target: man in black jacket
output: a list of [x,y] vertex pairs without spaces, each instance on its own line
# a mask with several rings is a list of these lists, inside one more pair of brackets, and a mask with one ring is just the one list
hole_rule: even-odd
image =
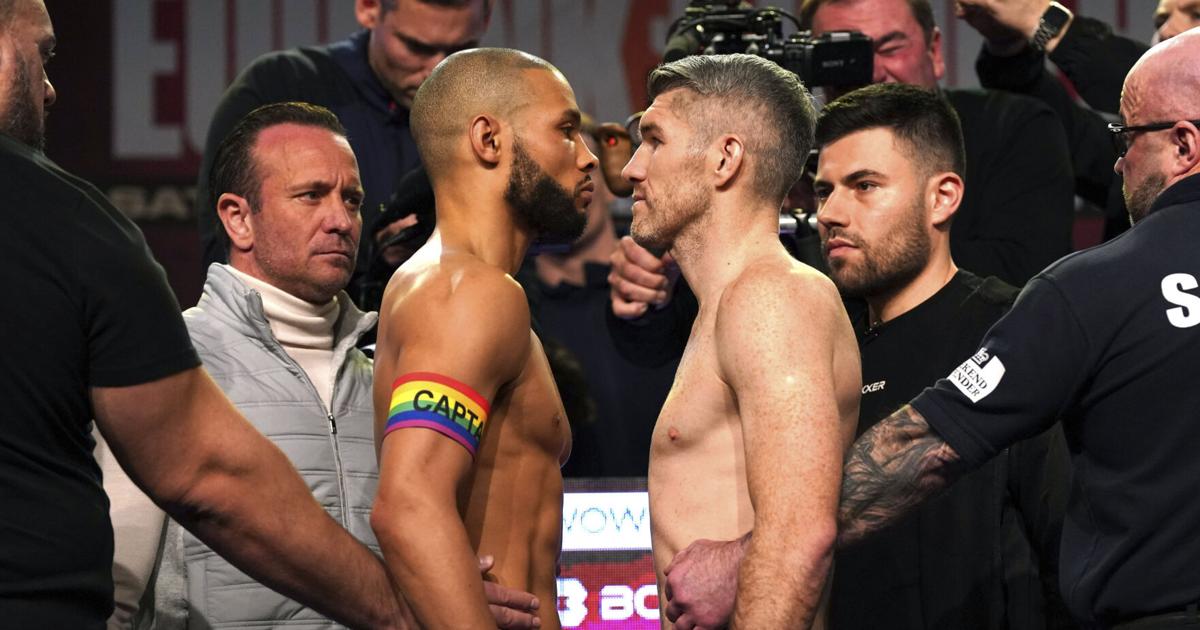
[[333,44],[280,51],[262,56],[245,69],[223,95],[210,124],[197,190],[197,212],[202,242],[204,265],[227,260],[227,238],[215,214],[209,179],[217,147],[238,121],[253,109],[269,103],[297,101],[320,105],[333,111],[345,128],[358,161],[365,193],[362,208],[364,247],[360,247],[355,276],[347,290],[362,308],[362,278],[378,248],[374,245],[417,222],[413,214],[385,226],[375,226],[381,207],[389,201],[403,176],[421,163],[409,127],[409,111],[415,91],[438,63],[452,52],[477,46],[487,26],[492,0],[355,0],[355,14],[364,30]]
[[[862,359],[863,384],[858,435],[920,391],[929,380],[949,372],[1012,303],[1018,290],[994,278],[983,278],[959,269],[950,255],[950,227],[964,194],[962,141],[957,120],[947,102],[934,93],[905,85],[876,85],[845,96],[826,107],[816,127],[822,158],[815,183],[821,236],[832,278],[844,295],[865,300],[866,308],[853,317]],[[938,499],[884,533],[835,555],[829,623],[834,628],[958,629],[1035,629],[1064,626],[1065,618],[1054,583],[1057,546],[1069,472],[1061,430],[1055,428],[1002,453]],[[733,590],[701,591],[708,584],[732,585],[731,561],[739,543],[700,542],[680,553],[668,570],[667,611],[705,628],[725,622],[714,604],[728,600]]]

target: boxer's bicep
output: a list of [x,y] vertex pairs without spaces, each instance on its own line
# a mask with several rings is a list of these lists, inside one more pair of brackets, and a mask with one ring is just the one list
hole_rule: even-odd
[[822,332],[839,313],[836,294],[819,280],[787,274],[775,276],[752,276],[731,287],[722,301],[717,320],[717,345],[721,371],[734,391],[743,435],[747,480],[755,513],[756,529],[761,522],[812,522],[813,518],[831,517],[835,514],[843,451],[834,375],[833,335]]

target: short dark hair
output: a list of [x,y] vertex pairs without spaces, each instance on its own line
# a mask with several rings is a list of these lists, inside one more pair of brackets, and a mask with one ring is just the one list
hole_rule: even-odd
[[[419,2],[442,7],[455,8],[460,8],[468,6],[478,0],[416,0]],[[380,6],[383,14],[396,9],[398,5],[398,0],[381,0]],[[484,16],[486,20],[489,17],[491,12],[493,0],[482,0],[484,7]]]
[[814,140],[813,131],[815,112],[808,92],[795,75],[775,63],[753,55],[732,54],[691,56],[660,66],[652,71],[648,79],[648,97],[651,101],[670,90],[685,89],[701,97],[698,103],[691,106],[690,118],[699,133],[698,142],[707,143],[717,134],[740,129],[746,132],[747,149],[755,163],[752,186],[757,193],[768,199],[783,198],[801,174]]
[[507,119],[537,96],[530,91],[523,76],[524,71],[538,70],[561,74],[553,66],[538,57],[516,50],[501,48],[475,48],[454,53],[438,64],[416,92],[409,116],[411,132],[423,164],[432,181],[440,182],[472,117],[482,112],[488,112]]
[[[253,213],[261,210],[261,178],[253,150],[261,131],[282,124],[293,124],[326,129],[346,138],[347,132],[334,114],[324,107],[300,102],[284,102],[265,105],[255,109],[243,117],[223,140],[216,151],[209,179],[209,200],[200,200],[207,204],[207,212],[216,212],[217,201],[222,193],[230,193],[245,197]],[[228,257],[231,240],[222,226],[217,232],[218,239]],[[218,225],[222,225],[218,217]]]
[[823,147],[855,132],[875,128],[887,128],[909,148],[912,159],[927,173],[951,171],[965,179],[966,163],[963,137],[959,118],[950,104],[940,93],[905,84],[883,83],[869,86],[853,91],[831,102],[823,110],[816,123],[816,141],[818,147]]
[[[906,0],[912,14],[924,33],[926,45],[932,42],[933,33],[936,26],[933,9],[930,0]],[[841,3],[856,0],[804,0],[799,12],[798,17],[801,23],[801,29],[811,29],[814,16],[817,10],[822,6]]]

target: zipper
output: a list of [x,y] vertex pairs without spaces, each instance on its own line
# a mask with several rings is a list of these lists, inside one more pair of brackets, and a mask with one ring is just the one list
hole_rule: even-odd
[[345,484],[345,479],[338,437],[337,424],[334,415],[330,412],[327,417],[329,423],[337,480],[337,485],[342,508],[341,513],[342,526],[349,531],[350,527],[349,518],[350,507],[348,504],[348,494]]
[[[349,519],[350,506],[348,504],[348,492],[346,487],[337,429],[336,419],[332,412],[336,390],[336,381],[330,399],[330,407],[327,411],[326,417],[329,427],[330,442],[335,465],[336,484],[340,506],[340,522],[343,528],[349,530],[350,526]],[[287,363],[292,366],[292,373],[302,382],[306,384],[315,398],[318,405],[325,406],[314,384],[297,362],[280,349]],[[341,369],[336,370],[335,379],[340,375]]]

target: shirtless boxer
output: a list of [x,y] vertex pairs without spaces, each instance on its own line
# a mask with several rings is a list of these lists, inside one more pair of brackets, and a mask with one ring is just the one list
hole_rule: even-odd
[[749,55],[693,56],[658,68],[648,80],[652,104],[639,123],[644,140],[623,173],[634,185],[632,237],[645,248],[669,248],[701,305],[671,390],[652,437],[649,477],[653,551],[661,589],[665,571],[675,554],[697,539],[735,537],[754,530],[739,576],[734,628],[808,628],[814,621],[831,563],[843,452],[852,440],[857,419],[860,378],[857,345],[838,293],[828,278],[791,258],[778,239],[778,213],[787,191],[798,177],[813,141],[814,110],[796,77],[771,62]]
[[453,54],[438,66],[417,93],[412,112],[412,130],[436,194],[437,231],[390,279],[381,309],[374,393],[381,484],[371,519],[389,570],[424,628],[494,628],[476,561],[476,553],[495,556],[492,577],[504,585],[532,592],[543,603],[539,612],[541,628],[557,628],[556,564],[560,550],[562,495],[561,465],[569,454],[571,437],[567,419],[540,342],[530,329],[530,315],[523,290],[512,278],[534,237],[568,242],[583,233],[596,159],[580,137],[580,116],[572,90],[560,73],[542,59],[508,49],[477,49]]

